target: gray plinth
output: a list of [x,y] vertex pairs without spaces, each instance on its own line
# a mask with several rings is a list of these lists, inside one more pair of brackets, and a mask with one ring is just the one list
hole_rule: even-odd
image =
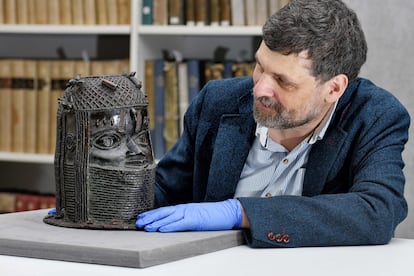
[[164,233],[150,233],[133,230],[99,230],[66,228],[45,224],[42,220],[48,210],[33,211],[0,215],[0,254],[7,255],[55,260],[109,265],[140,268],[161,264],[240,245],[243,241],[241,231],[220,231],[198,232]]

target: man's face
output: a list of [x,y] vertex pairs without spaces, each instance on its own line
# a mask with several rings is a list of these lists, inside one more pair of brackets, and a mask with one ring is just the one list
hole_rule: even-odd
[[324,84],[320,84],[311,74],[311,61],[307,57],[307,53],[303,52],[296,54],[285,55],[271,50],[262,42],[256,54],[256,64],[253,76],[254,84],[253,93],[255,98],[254,105],[254,116],[257,122],[266,127],[277,129],[290,129],[300,127],[316,120],[320,120],[327,109],[329,105],[324,98],[328,91]]

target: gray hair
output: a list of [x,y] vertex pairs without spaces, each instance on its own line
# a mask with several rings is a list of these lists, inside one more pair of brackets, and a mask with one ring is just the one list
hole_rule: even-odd
[[307,51],[308,57],[312,62],[311,74],[319,81],[324,82],[339,74],[345,74],[351,83],[357,77],[362,66],[366,62],[367,49],[367,45],[364,34],[359,21],[355,12],[347,7],[341,0],[292,0],[291,2],[270,17],[263,26],[263,40],[269,49],[285,54],[296,53]]

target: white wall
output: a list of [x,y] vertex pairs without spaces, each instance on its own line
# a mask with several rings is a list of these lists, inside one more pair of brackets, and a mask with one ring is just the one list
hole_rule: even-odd
[[[414,119],[414,56],[412,53],[414,45],[414,0],[343,0],[358,14],[368,42],[368,59],[362,70],[361,75],[370,79],[380,86],[388,90],[398,97],[401,101],[408,109],[413,121]],[[414,134],[414,125],[410,130],[410,139],[406,147],[404,154],[404,159],[406,163],[405,173],[407,178],[405,192],[409,207],[409,213],[407,219],[397,228],[396,237],[414,238]]]

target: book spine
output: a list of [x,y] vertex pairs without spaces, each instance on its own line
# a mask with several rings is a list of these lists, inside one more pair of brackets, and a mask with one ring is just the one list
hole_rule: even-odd
[[199,26],[204,26],[208,24],[208,13],[207,15],[208,8],[208,4],[207,0],[195,0],[195,17],[196,25]]
[[118,24],[125,25],[131,24],[130,23],[130,19],[131,15],[130,8],[130,1],[132,0],[117,0],[118,2],[117,7],[118,5]]
[[151,134],[153,143],[154,151],[155,158],[160,159],[165,153],[165,144],[163,135],[164,125],[164,111],[165,85],[164,64],[164,60],[160,59],[156,59],[154,62],[154,115],[155,125],[154,130]]
[[231,24],[235,26],[241,26],[246,25],[245,12],[245,7],[244,0],[230,0],[231,8]]
[[48,6],[48,11],[47,9],[48,15],[48,24],[52,24],[56,25],[60,24],[60,9],[59,4],[60,6],[60,1],[56,0],[48,0],[47,4]]
[[25,103],[24,104],[25,108],[24,119],[25,132],[24,143],[24,152],[29,153],[36,153],[37,149],[37,121],[36,117],[37,113],[38,98],[37,89],[37,68],[35,60],[27,60],[24,62],[25,68],[25,78],[24,99]]
[[[62,24],[67,25],[72,24],[72,10],[71,1],[63,0],[59,0],[59,8],[60,24]],[[32,1],[34,0],[30,0]],[[100,2],[99,0],[98,2]]]
[[113,25],[117,25],[119,20],[118,19],[118,5],[117,0],[106,0],[107,6],[107,12],[108,24]]
[[220,25],[225,26],[229,26],[231,22],[231,13],[230,4],[230,0],[219,0],[220,2]]
[[165,77],[165,96],[164,100],[165,108],[165,114],[164,119],[165,121],[164,136],[166,148],[166,151],[170,150],[177,140],[179,135],[178,128],[179,130],[179,115],[178,106],[179,102],[178,95],[177,62],[166,62],[164,67]]
[[0,151],[8,152],[12,151],[12,108],[11,110],[12,102],[12,84],[13,80],[12,75],[12,60],[0,59],[0,130]]
[[185,22],[187,26],[194,26],[195,24],[195,0],[185,0]]
[[183,0],[169,0],[168,3],[168,23],[171,25],[183,25],[184,23],[183,4]]
[[96,5],[95,0],[83,0],[83,20],[84,24],[89,25],[93,25],[97,24],[97,18]]
[[153,1],[151,0],[143,0],[142,3],[142,24],[145,25],[152,25],[153,23]]
[[167,0],[153,0],[153,24],[156,25],[167,25],[168,23],[168,4]]
[[50,74],[51,70],[50,62],[46,60],[42,60],[37,62],[38,82],[38,86],[37,91],[38,95],[37,116],[37,152],[40,153],[45,154],[49,153],[50,143],[49,127],[50,123],[50,112],[49,112],[51,96],[50,94],[51,90],[51,78]]
[[25,67],[24,60],[14,60],[12,66],[13,77],[12,92],[12,119],[11,117],[12,125],[12,152],[24,152],[25,138],[25,127],[24,123],[26,107],[25,109],[25,88],[26,84],[25,73]]

